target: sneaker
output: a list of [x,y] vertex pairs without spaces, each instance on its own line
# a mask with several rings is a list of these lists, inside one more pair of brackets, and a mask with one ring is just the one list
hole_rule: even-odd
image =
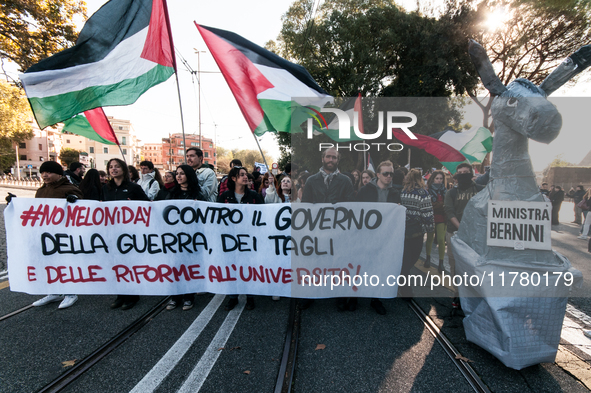
[[176,308],[177,306],[177,305],[176,301],[172,300],[170,300],[170,301],[166,307],[167,310],[172,310]]
[[380,315],[384,315],[386,314],[386,310],[381,301],[376,299],[375,299],[370,302],[370,306]]
[[272,296],[272,300],[275,301],[279,301],[280,299],[280,297],[278,296]]
[[588,240],[588,236],[581,235],[577,237],[578,239],[587,240]]
[[58,307],[59,309],[63,309],[67,308],[71,306],[78,300],[78,296],[76,295],[66,295],[64,299],[60,304]]
[[189,310],[193,308],[193,302],[189,300],[185,300],[183,304],[182,310],[185,311]]
[[62,295],[49,295],[32,303],[33,306],[38,307],[36,306],[41,306],[54,302],[60,301],[64,298],[63,297]]
[[427,255],[424,262],[424,268],[430,268],[431,264],[430,263],[430,255]]
[[228,311],[229,311],[235,308],[235,307],[238,303],[238,299],[236,298],[230,298],[225,307],[225,310]]
[[247,299],[245,307],[248,310],[253,310],[255,307],[254,298],[252,297],[247,297]]

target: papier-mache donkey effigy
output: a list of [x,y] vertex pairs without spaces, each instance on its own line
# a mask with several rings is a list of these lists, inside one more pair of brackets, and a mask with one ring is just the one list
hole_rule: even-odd
[[[469,52],[485,87],[491,93],[492,105],[491,110],[495,127],[489,183],[481,192],[471,199],[465,210],[458,233],[452,237],[457,273],[497,278],[481,286],[464,286],[458,288],[462,306],[466,316],[463,322],[467,338],[487,350],[509,367],[519,369],[543,362],[553,362],[557,352],[569,291],[582,283],[582,273],[572,268],[567,258],[552,250],[522,249],[487,245],[488,204],[492,201],[504,201],[545,202],[539,191],[528,151],[528,139],[548,144],[557,137],[562,125],[562,118],[557,109],[546,97],[591,64],[591,45],[584,46],[562,63],[538,86],[526,79],[517,79],[505,86],[496,75],[483,47],[472,40],[469,46]],[[498,280],[504,273],[525,274],[517,277],[543,277],[542,282],[536,285],[527,279],[510,285],[511,280]],[[571,281],[565,286],[564,277],[566,272]]]

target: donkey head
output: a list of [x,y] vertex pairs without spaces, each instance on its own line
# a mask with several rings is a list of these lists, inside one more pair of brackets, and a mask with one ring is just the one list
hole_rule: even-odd
[[469,52],[484,85],[494,97],[491,110],[494,121],[502,124],[510,129],[536,141],[544,143],[549,143],[557,137],[561,129],[562,119],[555,106],[545,98],[559,88],[570,79],[591,64],[591,45],[584,46],[568,58],[549,75],[539,87],[526,79],[518,78],[505,87],[497,76],[483,47],[471,39],[469,46]]

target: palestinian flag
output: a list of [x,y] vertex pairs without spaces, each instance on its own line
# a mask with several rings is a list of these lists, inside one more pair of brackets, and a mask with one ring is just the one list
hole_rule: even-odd
[[115,145],[119,145],[117,138],[102,108],[100,107],[85,112],[70,119],[64,121],[64,127],[62,128],[62,132],[68,132],[85,137],[92,140],[106,144]]
[[395,138],[405,145],[416,147],[423,150],[437,158],[452,174],[455,174],[457,165],[463,162],[468,162],[465,156],[457,150],[449,145],[437,139],[427,136],[419,134],[414,134],[418,139],[412,139],[401,130],[394,128],[392,131]]
[[462,153],[467,158],[470,163],[481,163],[487,154],[492,151],[492,142],[493,140],[491,132],[486,128],[482,127],[475,127],[469,130],[461,132],[456,132],[453,130],[445,130],[441,132],[429,135],[434,138],[451,146]]
[[166,4],[166,0],[111,0],[100,8],[87,22],[79,35],[75,46],[58,53],[32,66],[20,76],[34,114],[41,129],[65,120],[85,111],[99,107],[126,105],[134,103],[139,97],[151,87],[167,80],[176,71],[176,66]]
[[258,136],[268,132],[302,132],[300,125],[306,122],[309,117],[333,99],[314,80],[304,67],[290,62],[234,33],[201,25],[195,23],[199,31],[227,82],[252,132]]

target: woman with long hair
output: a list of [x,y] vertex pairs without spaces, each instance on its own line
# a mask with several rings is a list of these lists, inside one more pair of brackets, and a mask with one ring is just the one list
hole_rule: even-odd
[[375,174],[373,171],[369,170],[364,170],[361,174],[361,178],[359,186],[359,188],[361,188],[369,183],[374,177],[375,179]]
[[[245,168],[240,166],[235,166],[229,171],[227,184],[228,190],[218,196],[218,203],[239,204],[264,204],[263,200],[259,194],[249,188],[247,172]],[[224,308],[228,311],[232,310],[238,303],[238,295],[229,295],[229,300]],[[245,307],[247,310],[251,310],[255,308],[254,297],[251,295],[247,295],[247,299]]]
[[140,180],[140,175],[138,169],[131,165],[128,165],[128,171],[129,177],[131,182],[136,183]]
[[[270,181],[270,176],[273,176],[269,173],[271,172],[266,172],[262,177],[261,185],[260,186],[258,190],[258,193],[264,198],[266,197],[266,193],[269,186],[271,182]],[[274,186],[276,187],[275,183]]]
[[[141,187],[130,180],[128,167],[123,160],[116,158],[112,158],[107,162],[107,167],[111,180],[106,184],[102,188],[104,202],[133,200],[149,201],[149,199]],[[126,310],[133,308],[139,300],[139,295],[118,295],[114,302],[110,305],[112,309],[120,308]]]
[[165,200],[168,195],[173,188],[178,184],[176,181],[176,172],[166,171],[162,180],[163,183],[155,199],[156,200]]
[[353,186],[356,191],[362,187],[360,187],[361,181],[361,173],[358,169],[354,169],[351,173],[353,175],[354,179]]
[[[406,226],[404,248],[402,268],[401,275],[407,277],[407,284],[410,271],[419,258],[423,246],[424,234],[434,231],[434,224],[433,209],[430,196],[425,187],[424,181],[419,170],[413,169],[408,172],[404,179],[403,186],[403,190],[401,194],[401,204],[407,208],[406,213]],[[401,297],[412,297],[413,295],[411,287],[407,285],[400,288],[400,293]]]
[[[177,167],[176,176],[177,185],[171,190],[166,199],[169,200],[204,200],[200,194],[201,189],[197,177],[196,172],[188,165],[181,165]],[[189,294],[174,295],[167,305],[167,310],[172,310],[176,308],[178,304],[182,304],[182,310],[185,311],[192,309],[194,304],[195,293],[187,293]]]
[[444,200],[446,192],[445,183],[445,175],[443,171],[434,171],[429,178],[427,182],[427,189],[430,195],[433,208],[435,231],[427,233],[426,250],[426,257],[424,266],[429,269],[430,265],[430,257],[434,238],[436,238],[438,247],[439,259],[438,271],[441,274],[443,270],[443,264],[445,253],[446,218],[444,210]]
[[99,171],[95,169],[89,169],[80,183],[79,187],[83,194],[85,199],[98,201],[102,200],[102,189],[103,185],[101,184]]

